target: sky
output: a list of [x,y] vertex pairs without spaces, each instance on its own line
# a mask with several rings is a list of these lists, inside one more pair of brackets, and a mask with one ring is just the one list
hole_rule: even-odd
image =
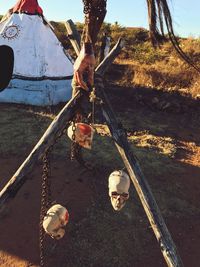
[[[147,15],[146,0],[107,0],[107,14],[104,22],[114,23],[117,21],[120,25],[124,26],[137,27],[141,27],[148,28]],[[200,17],[199,13],[200,7],[200,0],[169,0],[170,7],[173,18],[174,26],[175,31],[176,35],[183,37],[191,37],[200,38]],[[60,21],[65,21],[71,19],[75,22],[83,22],[84,16],[82,10],[83,9],[82,0],[38,0],[39,4],[43,9],[45,17],[49,20]],[[18,0],[0,0],[0,14],[5,14],[7,10],[13,6]]]

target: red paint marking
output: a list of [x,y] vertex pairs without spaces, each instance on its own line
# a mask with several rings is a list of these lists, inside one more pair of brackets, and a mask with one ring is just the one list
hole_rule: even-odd
[[65,214],[65,220],[67,224],[69,220],[69,214],[67,210]]
[[81,134],[87,135],[91,134],[91,127],[89,125],[85,124],[78,124],[78,128],[80,129]]

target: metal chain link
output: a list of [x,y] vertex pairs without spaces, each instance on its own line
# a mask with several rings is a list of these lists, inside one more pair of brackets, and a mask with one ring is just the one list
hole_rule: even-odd
[[51,146],[50,149],[47,150],[43,157],[43,170],[42,177],[41,196],[41,201],[40,220],[40,229],[39,234],[40,254],[40,266],[43,267],[45,266],[44,257],[44,235],[45,235],[43,227],[43,221],[47,211],[50,205],[51,201],[51,190],[50,171],[50,163],[49,154],[51,149],[52,151],[53,146]]
[[77,162],[86,168],[90,170],[93,169],[93,168],[89,162],[87,162],[83,159],[82,148],[75,140],[76,128],[76,123],[81,121],[82,122],[92,125],[93,128],[95,128],[94,124],[95,122],[95,107],[96,103],[98,105],[102,104],[102,99],[96,96],[96,91],[94,86],[89,96],[89,101],[91,104],[91,113],[88,114],[88,115],[81,109],[79,109],[77,113],[74,117],[72,121],[72,137],[71,152],[70,157],[71,161],[77,160]]
[[71,152],[70,157],[71,161],[74,161],[76,157],[76,153],[75,150],[77,149],[75,149],[77,144],[75,142],[76,126],[75,118],[72,122],[72,137]]
[[43,227],[43,221],[47,211],[50,206],[52,200],[51,197],[51,181],[50,176],[51,178],[50,159],[50,154],[53,149],[54,146],[61,137],[66,131],[65,127],[58,135],[54,141],[54,142],[47,150],[43,156],[42,160],[43,164],[42,180],[41,191],[41,205],[40,214],[39,233],[39,238],[40,258],[40,266],[43,267],[45,266],[45,262],[44,245],[44,239],[45,233]]
[[94,86],[89,96],[89,101],[91,102],[92,106],[92,115],[91,122],[92,120],[92,125],[94,128],[95,120],[95,107],[96,95],[95,88]]
[[82,121],[82,122],[86,120],[86,117],[84,117],[83,113],[79,111],[75,116],[72,122],[72,130],[73,132],[72,137],[71,152],[70,157],[71,161],[72,161],[76,160],[78,163],[87,168],[88,165],[83,158],[82,149],[82,148],[77,142],[76,144],[75,137],[76,127],[76,123]]

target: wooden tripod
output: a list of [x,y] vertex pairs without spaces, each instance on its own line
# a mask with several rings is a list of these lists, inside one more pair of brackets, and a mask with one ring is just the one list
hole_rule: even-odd
[[[183,267],[182,261],[178,253],[175,245],[165,223],[148,183],[139,165],[138,161],[132,152],[126,136],[125,130],[119,125],[105,92],[102,80],[103,75],[108,68],[119,53],[123,46],[122,40],[119,40],[118,42],[109,54],[97,68],[95,72],[96,79],[95,80],[95,86],[97,95],[102,101],[100,107],[104,118],[110,131],[112,137],[137,192],[160,247],[162,253],[166,262],[168,267]],[[80,89],[75,95],[64,107],[50,125],[42,137],[29,155],[10,180],[0,192],[0,209],[11,198],[15,196],[18,191],[26,180],[26,176],[33,168],[37,161],[41,159],[44,154],[54,141],[64,129],[69,122],[74,116],[78,105],[83,97],[83,93]]]

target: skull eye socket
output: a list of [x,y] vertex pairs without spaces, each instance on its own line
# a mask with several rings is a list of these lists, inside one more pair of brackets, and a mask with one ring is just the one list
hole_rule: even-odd
[[61,235],[59,234],[55,235],[51,235],[52,238],[57,239],[61,238]]
[[111,193],[112,197],[117,197],[118,195],[118,193],[117,192],[113,192]]
[[127,199],[129,195],[127,194],[129,193],[122,193],[121,196],[126,199]]
[[127,194],[129,193],[121,193],[121,194],[117,192],[112,192],[111,195],[113,198],[118,198],[116,197],[120,196],[125,199],[127,199],[129,195]]

